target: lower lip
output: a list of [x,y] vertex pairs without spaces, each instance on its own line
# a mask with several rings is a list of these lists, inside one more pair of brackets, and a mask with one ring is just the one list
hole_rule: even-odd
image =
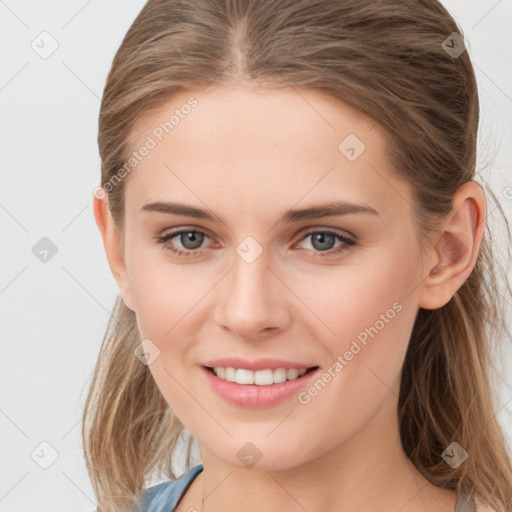
[[286,381],[281,383],[263,386],[259,385],[242,385],[224,380],[218,377],[204,367],[200,367],[208,380],[211,387],[220,397],[233,404],[241,407],[252,408],[264,408],[272,406],[287,399],[297,394],[310,380],[319,371],[319,367],[294,380]]

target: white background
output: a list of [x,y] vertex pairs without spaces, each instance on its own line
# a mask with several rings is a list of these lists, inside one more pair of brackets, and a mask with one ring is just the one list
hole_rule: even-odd
[[[110,272],[92,212],[92,191],[100,182],[100,166],[96,138],[100,100],[111,61],[124,35],[143,5],[143,0],[116,2],[109,0],[27,1],[0,0],[0,43],[2,50],[0,70],[0,168],[3,176],[0,191],[1,260],[0,271],[0,309],[2,332],[0,411],[0,511],[93,512],[96,504],[81,452],[80,419],[88,385],[118,288]],[[512,220],[512,197],[504,192],[512,183],[512,60],[511,1],[447,0],[443,2],[461,25],[478,80],[481,104],[481,125],[479,137],[479,167],[486,166],[482,177],[490,184]],[[500,387],[500,420],[512,445],[512,357],[508,345],[503,355],[496,358],[505,378]],[[47,470],[37,466],[30,454],[44,441],[53,446],[59,457]],[[30,46],[46,30],[58,43],[58,48],[48,59],[42,59]],[[47,263],[42,263],[32,252],[32,248],[42,237],[48,237],[59,250]]]

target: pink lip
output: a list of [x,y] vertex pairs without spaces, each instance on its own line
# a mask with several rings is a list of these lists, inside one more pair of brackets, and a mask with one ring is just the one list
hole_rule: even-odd
[[[203,366],[201,370],[210,384],[212,390],[222,398],[230,403],[240,407],[251,408],[264,408],[272,406],[286,399],[297,395],[299,391],[305,387],[310,381],[313,376],[318,375],[319,367],[294,380],[288,381],[281,383],[264,386],[256,385],[242,385],[235,382],[229,382],[219,378],[209,370]],[[286,367],[284,365],[275,367]],[[224,366],[219,364],[215,366]]]
[[266,369],[275,369],[279,368],[292,369],[310,368],[318,365],[312,365],[308,363],[304,363],[266,358],[253,361],[249,361],[238,358],[222,358],[205,362],[203,366],[212,367],[222,367],[226,368],[229,367],[252,370],[254,371]]

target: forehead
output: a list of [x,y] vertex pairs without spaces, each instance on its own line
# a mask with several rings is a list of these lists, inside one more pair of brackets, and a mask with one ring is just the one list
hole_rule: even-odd
[[[247,136],[252,136],[252,145],[264,143],[267,149],[270,141],[274,145],[282,143],[287,146],[299,140],[299,134],[325,138],[327,144],[341,138],[345,132],[357,134],[363,140],[372,132],[372,139],[383,139],[383,133],[379,133],[374,121],[348,104],[319,91],[295,87],[273,88],[248,88],[241,86],[230,87],[209,87],[205,90],[193,89],[175,94],[157,109],[141,116],[132,131],[131,146],[137,146],[147,134],[152,134],[155,139],[180,139],[180,133],[189,137],[191,131],[198,140],[215,136],[219,138],[229,134],[230,139],[226,142],[235,147],[240,140],[247,148],[251,143]],[[161,125],[167,123],[167,130]]]
[[396,183],[387,160],[387,138],[375,122],[347,104],[318,91],[294,88],[272,89],[248,89],[244,87],[218,88],[211,87],[203,91],[194,89],[176,94],[156,110],[140,118],[134,128],[131,143],[132,150],[136,151],[146,144],[152,147],[137,164],[128,181],[126,194],[139,205],[150,200],[163,199],[163,195],[175,192],[198,203],[198,198],[207,197],[220,205],[227,199],[247,201],[265,199],[277,206],[289,207],[303,198],[313,201],[331,193],[330,199],[338,198],[384,206],[387,198],[392,201],[408,195],[405,184]]

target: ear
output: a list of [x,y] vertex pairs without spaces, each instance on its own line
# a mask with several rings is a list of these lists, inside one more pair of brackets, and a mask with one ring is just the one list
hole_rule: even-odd
[[117,228],[114,223],[109,206],[108,195],[105,191],[104,193],[95,193],[93,196],[94,217],[101,234],[109,266],[112,273],[119,287],[125,304],[130,310],[134,311],[122,245],[122,235]]
[[423,280],[419,289],[418,302],[419,307],[426,309],[437,309],[445,305],[463,284],[469,276],[474,268],[485,228],[486,218],[486,201],[484,192],[481,186],[472,180],[461,185],[454,195],[452,202],[452,209],[436,233],[435,240],[429,257],[425,259],[427,263],[422,275],[428,274]]

